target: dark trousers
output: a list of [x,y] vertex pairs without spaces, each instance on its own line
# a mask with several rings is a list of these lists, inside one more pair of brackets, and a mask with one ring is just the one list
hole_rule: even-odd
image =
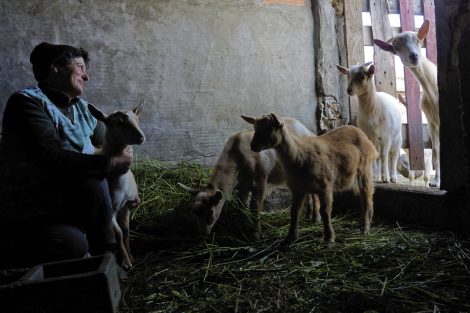
[[0,268],[13,267],[27,267],[42,263],[83,257],[88,252],[93,255],[104,253],[107,250],[112,250],[115,246],[114,232],[112,226],[112,207],[107,180],[86,179],[71,183],[64,183],[61,191],[63,196],[62,201],[61,215],[54,219],[29,221],[20,224],[10,225],[0,230],[0,247],[1,251]]

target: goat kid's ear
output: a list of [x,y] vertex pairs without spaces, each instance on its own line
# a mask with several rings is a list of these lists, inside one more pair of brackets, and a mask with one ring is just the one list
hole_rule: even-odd
[[337,64],[336,66],[339,72],[344,75],[348,75],[349,73],[349,69],[345,67],[343,67]]
[[218,205],[221,200],[223,195],[221,191],[220,190],[216,190],[216,191],[213,197],[214,205]]
[[256,118],[246,116],[242,115],[241,116],[242,120],[243,119],[250,124],[253,124],[254,125],[256,121]]
[[95,107],[95,106],[90,103],[88,104],[88,108],[90,112],[96,119],[100,121],[105,122],[108,116],[104,113]]
[[397,94],[398,98],[399,102],[400,102],[404,105],[406,106],[406,102],[403,96],[399,93]]
[[369,77],[373,75],[375,71],[375,67],[373,63],[371,61],[368,66],[368,69],[366,64],[366,75],[370,76]]
[[374,39],[374,44],[380,48],[381,49],[385,51],[389,52],[393,54],[395,54],[395,52],[393,46],[389,42],[381,41],[383,40]]
[[145,100],[142,100],[140,104],[135,108],[132,111],[138,116],[140,115],[143,110],[145,102]]
[[283,124],[274,113],[271,113],[270,115],[274,123],[274,127],[277,128],[282,128],[283,126]]
[[425,20],[421,26],[417,34],[417,36],[420,41],[423,41],[428,33],[430,28],[430,21],[429,19],[425,19]]

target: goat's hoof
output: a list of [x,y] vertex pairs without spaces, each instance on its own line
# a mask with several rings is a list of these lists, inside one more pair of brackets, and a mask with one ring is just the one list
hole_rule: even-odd
[[431,182],[429,182],[429,187],[435,187],[439,188],[440,186],[440,182],[439,182],[436,180],[431,180]]
[[291,246],[296,240],[296,238],[287,237],[281,244],[281,247],[285,247],[286,248]]
[[260,241],[261,239],[261,237],[260,232],[256,231],[250,234],[250,241],[255,242]]
[[331,239],[329,240],[325,240],[325,244],[326,248],[331,248],[335,245],[335,241]]

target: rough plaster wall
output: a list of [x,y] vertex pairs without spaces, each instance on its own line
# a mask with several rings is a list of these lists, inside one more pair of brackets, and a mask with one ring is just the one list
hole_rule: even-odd
[[132,1],[56,0],[42,1],[17,0],[13,1],[0,1],[0,15],[2,19],[0,34],[0,109],[2,113],[8,96],[14,91],[35,83],[32,75],[29,54],[35,45],[43,41],[81,46],[89,50],[92,60],[89,71],[91,78],[84,97],[106,111],[128,108],[144,98],[147,104],[140,122],[149,139],[137,152],[168,161],[191,159],[203,164],[212,165],[228,135],[237,130],[249,127],[239,118],[240,114],[255,115],[273,112],[297,118],[311,129],[316,129],[315,113],[316,107],[313,55],[313,20],[309,0],[304,7],[283,5],[264,5],[261,0],[164,0]]

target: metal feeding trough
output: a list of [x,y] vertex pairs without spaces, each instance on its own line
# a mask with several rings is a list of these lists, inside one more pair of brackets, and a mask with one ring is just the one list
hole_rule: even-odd
[[5,313],[13,312],[18,313],[65,313],[86,313],[113,313],[117,312],[121,294],[117,272],[117,265],[113,254],[109,253],[104,255],[81,259],[50,263],[40,264],[28,270],[23,270],[0,273],[0,312]]

